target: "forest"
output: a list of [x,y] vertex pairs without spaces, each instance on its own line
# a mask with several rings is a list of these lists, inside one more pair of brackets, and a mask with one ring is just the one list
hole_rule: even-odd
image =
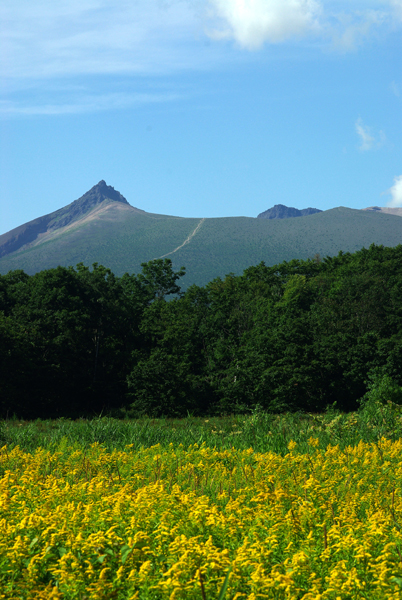
[[402,378],[402,244],[392,248],[373,245],[352,254],[340,252],[337,256],[285,262],[270,267],[263,263],[246,269],[242,275],[215,279],[203,287],[192,285],[183,293],[179,282],[185,275],[185,267],[175,272],[169,259],[160,259],[143,264],[141,273],[116,276],[107,268],[96,263],[90,268],[81,263],[74,267],[60,267],[44,270],[30,276],[20,269],[0,276],[0,417],[25,419],[48,418],[74,418],[104,415],[119,417],[161,417],[212,416],[247,413],[257,408],[269,413],[294,412],[298,411],[320,413],[331,407],[347,412],[355,410],[373,382],[386,381],[391,391],[401,392]]

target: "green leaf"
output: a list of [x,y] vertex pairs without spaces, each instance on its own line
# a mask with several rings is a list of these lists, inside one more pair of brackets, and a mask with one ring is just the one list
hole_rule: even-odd
[[224,597],[229,583],[229,576],[232,569],[232,566],[230,566],[220,592],[218,598],[218,600],[223,600]]
[[123,545],[121,549],[121,561],[123,565],[124,565],[128,557],[132,550],[132,548],[127,545]]
[[29,549],[32,549],[34,545],[38,542],[38,537],[34,537],[29,546]]

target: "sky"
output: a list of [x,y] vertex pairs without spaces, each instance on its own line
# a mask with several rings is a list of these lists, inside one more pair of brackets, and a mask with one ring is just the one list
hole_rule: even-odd
[[0,234],[39,216],[55,211],[81,196],[102,179],[122,193],[131,205],[150,212],[188,217],[255,216],[276,204],[325,210],[340,206],[359,209],[371,206],[402,206],[402,0],[57,0],[2,0],[0,11]]

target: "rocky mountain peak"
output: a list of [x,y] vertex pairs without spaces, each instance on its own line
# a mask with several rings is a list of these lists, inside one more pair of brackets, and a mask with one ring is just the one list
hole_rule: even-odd
[[49,215],[51,218],[48,223],[48,229],[58,229],[67,225],[81,218],[103,202],[109,200],[129,205],[128,201],[117,191],[112,186],[108,186],[104,180],[102,180],[94,186],[82,196],[65,207]]
[[108,186],[104,180],[102,180],[94,186],[87,192],[76,201],[69,206],[72,206],[75,202],[84,203],[88,203],[95,205],[100,203],[106,200],[111,200],[128,204],[128,202],[120,192],[116,191],[112,186]]
[[321,212],[323,212],[319,209],[313,208],[310,207],[305,209],[300,210],[292,207],[288,207],[282,204],[278,204],[273,207],[259,214],[257,218],[270,219],[282,219],[296,217],[306,216]]

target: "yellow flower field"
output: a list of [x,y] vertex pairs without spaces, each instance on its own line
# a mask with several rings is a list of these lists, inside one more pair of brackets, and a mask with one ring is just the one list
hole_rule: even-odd
[[31,454],[18,449],[0,449],[0,599],[137,599],[216,600],[231,567],[225,599],[301,599],[305,600],[402,599],[402,441],[392,442],[383,439],[377,444],[360,444],[342,451],[330,445],[325,452],[317,448],[318,440],[310,438],[310,454],[298,454],[296,444],[291,442],[287,456],[233,450],[219,451],[202,446],[162,448],[158,445],[135,452],[130,448],[109,453],[96,443],[86,450],[62,446],[53,453],[41,449]]

